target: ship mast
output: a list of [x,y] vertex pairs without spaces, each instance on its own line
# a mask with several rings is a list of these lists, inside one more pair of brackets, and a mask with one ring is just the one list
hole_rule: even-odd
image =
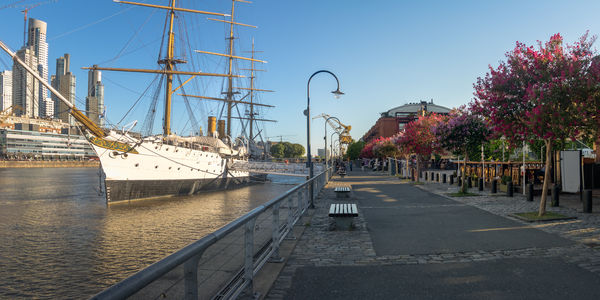
[[233,32],[234,24],[234,16],[235,2],[241,0],[232,0],[231,12],[230,17],[230,24],[229,47],[228,72],[229,77],[228,78],[228,87],[226,96],[229,101],[227,103],[227,136],[231,137],[231,115],[233,103],[230,101],[233,100],[233,79],[231,76],[233,72],[233,57],[234,31]]
[[174,70],[176,64],[186,63],[186,61],[174,58],[175,53],[174,36],[173,28],[174,24],[175,12],[188,12],[226,17],[230,15],[225,14],[201,11],[176,7],[176,0],[171,0],[169,6],[165,6],[142,3],[115,0],[115,2],[126,4],[169,10],[169,16],[167,50],[167,56],[157,62],[166,66],[161,70],[129,69],[115,68],[102,68],[96,66],[82,69],[88,69],[114,71],[150,73],[161,73],[166,75],[165,105],[163,129],[163,135],[167,136],[171,134],[171,109],[173,89],[173,75],[177,74],[181,74],[199,76],[213,76],[228,77],[231,83],[231,77],[241,77],[243,76],[232,75],[230,70],[229,74],[220,74],[196,72],[183,72]]

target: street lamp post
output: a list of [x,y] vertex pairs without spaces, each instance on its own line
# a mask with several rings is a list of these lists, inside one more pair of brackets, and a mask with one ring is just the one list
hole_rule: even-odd
[[327,137],[326,139],[327,133],[327,124],[330,119],[335,119],[340,123],[341,123],[339,119],[336,117],[330,116],[332,117],[328,117],[325,122],[325,130],[324,141],[325,139],[324,148],[325,155],[326,171],[328,168],[328,164],[327,147]]
[[333,159],[333,155],[334,157],[333,152],[334,154],[333,147],[333,141],[334,143],[333,136],[336,134],[338,134],[338,136],[341,135],[337,132],[334,132],[331,134],[330,141],[331,139],[330,146],[332,157],[332,161]]
[[[307,165],[309,168],[309,178],[314,178],[314,169],[311,158],[310,132],[310,82],[314,76],[320,73],[328,73],[334,77],[337,83],[337,89],[331,92],[337,97],[345,94],[340,91],[339,86],[339,80],[335,74],[327,70],[320,70],[310,75],[307,85],[307,108],[305,112],[307,119]],[[313,184],[311,182],[310,186],[310,190],[309,194],[310,200],[310,208],[314,208]]]

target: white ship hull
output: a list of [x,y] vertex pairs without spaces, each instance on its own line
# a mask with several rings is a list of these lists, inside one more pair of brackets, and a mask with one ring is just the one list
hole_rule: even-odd
[[145,141],[138,144],[131,141],[120,144],[132,146],[135,151],[128,151],[124,149],[109,149],[104,145],[100,146],[93,142],[91,144],[98,156],[105,176],[106,196],[108,203],[156,197],[160,196],[189,195],[202,191],[211,190],[221,190],[245,184],[250,181],[250,173],[243,171],[228,170],[230,165],[240,159],[225,158],[215,152],[188,148],[149,141]]

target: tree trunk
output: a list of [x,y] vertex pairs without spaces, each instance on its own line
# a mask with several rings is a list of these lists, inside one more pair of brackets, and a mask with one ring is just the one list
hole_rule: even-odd
[[468,159],[468,155],[466,151],[465,150],[464,163],[464,167],[462,173],[461,171],[462,184],[460,192],[463,193],[467,193],[468,191],[468,186],[466,182],[466,171],[467,167],[466,163]]
[[409,165],[410,155],[406,155],[406,177],[409,178],[410,176]]
[[420,160],[419,155],[416,155],[416,182],[419,182],[420,180]]
[[550,180],[550,170],[551,158],[552,144],[552,140],[546,139],[548,140],[544,140],[546,148],[546,157],[544,177],[544,181],[543,183],[541,199],[540,198],[539,216],[543,216],[546,212],[546,204],[547,192]]

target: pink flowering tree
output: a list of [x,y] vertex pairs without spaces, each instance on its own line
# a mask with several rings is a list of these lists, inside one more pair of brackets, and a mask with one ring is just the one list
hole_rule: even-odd
[[584,127],[587,103],[598,94],[597,88],[598,84],[597,77],[590,76],[593,54],[592,45],[595,39],[584,35],[572,46],[564,45],[562,36],[555,34],[545,43],[538,42],[537,48],[517,42],[516,47],[506,54],[506,62],[501,62],[497,68],[490,67],[489,73],[483,78],[479,78],[474,87],[475,102],[472,109],[488,117],[493,130],[503,135],[515,146],[523,140],[539,139],[544,140],[546,152],[545,173],[539,209],[540,216],[545,214],[552,148],[553,141],[576,137]]
[[[491,132],[488,126],[482,117],[474,114],[463,106],[458,109],[452,110],[448,116],[441,119],[442,120],[433,127],[433,131],[440,146],[456,155],[463,155],[465,163],[468,161],[468,153],[481,145],[488,140]],[[465,172],[461,172],[462,176],[462,181],[461,192],[466,194],[468,186],[465,181]],[[466,171],[466,163],[465,168]]]
[[403,138],[403,143],[405,143],[405,148],[407,152],[416,154],[417,158],[417,181],[419,180],[420,166],[424,158],[429,159],[434,152],[439,152],[440,149],[437,143],[436,137],[433,133],[432,129],[441,119],[440,115],[436,114],[431,114],[426,116],[420,116],[417,120],[410,122],[405,126]]

